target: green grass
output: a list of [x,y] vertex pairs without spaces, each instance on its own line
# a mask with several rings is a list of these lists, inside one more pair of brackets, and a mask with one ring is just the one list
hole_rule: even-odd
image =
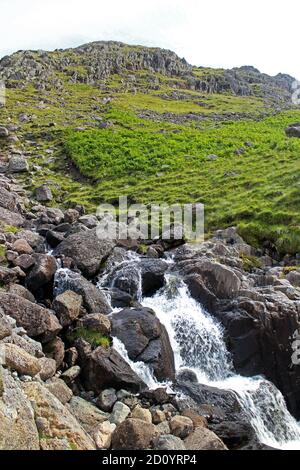
[[70,341],[74,341],[79,338],[82,338],[92,345],[91,346],[96,348],[100,346],[105,348],[109,348],[111,344],[111,340],[109,337],[102,335],[96,331],[94,330],[81,327],[78,328],[76,328],[69,336]]
[[[206,208],[206,231],[237,224],[244,238],[256,246],[268,241],[275,245],[280,253],[295,253],[300,250],[300,215],[298,210],[300,201],[300,140],[286,138],[284,130],[289,123],[300,120],[300,111],[288,111],[259,121],[250,120],[234,122],[225,121],[217,126],[208,124],[199,130],[190,126],[176,126],[176,134],[172,125],[165,126],[165,133],[158,132],[158,123],[149,123],[141,128],[141,121],[129,114],[126,118],[120,113],[115,112],[115,126],[111,129],[78,132],[68,131],[64,148],[82,174],[95,180],[93,201],[115,201],[119,195],[128,195],[133,200],[148,204],[160,202],[175,203],[202,202]],[[209,160],[210,153],[219,156],[216,160]],[[236,152],[240,147],[245,151],[240,155]]]

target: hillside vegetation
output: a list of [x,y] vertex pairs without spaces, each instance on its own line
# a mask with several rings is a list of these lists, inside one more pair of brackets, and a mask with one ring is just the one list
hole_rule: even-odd
[[[299,213],[300,191],[300,139],[285,137],[285,127],[300,120],[300,111],[291,105],[292,77],[281,75],[271,78],[250,67],[228,71],[192,67],[171,52],[123,45],[116,43],[96,43],[68,51],[18,53],[0,62],[0,77],[4,78],[8,86],[6,107],[0,110],[0,121],[15,123],[26,142],[24,150],[38,171],[23,178],[28,187],[33,189],[46,181],[52,188],[56,201],[69,205],[81,202],[93,211],[100,202],[115,202],[120,195],[128,195],[131,201],[147,203],[203,202],[206,208],[206,231],[236,225],[250,244],[275,246],[281,254],[300,252],[300,217]],[[1,158],[5,159],[7,149],[2,146]]]

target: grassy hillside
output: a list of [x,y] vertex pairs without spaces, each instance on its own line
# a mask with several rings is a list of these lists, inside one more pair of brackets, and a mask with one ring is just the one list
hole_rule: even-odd
[[[47,85],[42,87],[38,81],[17,80],[7,72],[15,67],[13,60],[1,68],[8,77],[7,107],[0,109],[0,122],[18,123],[20,143],[14,143],[29,154],[34,172],[23,177],[28,187],[33,189],[45,181],[52,187],[56,201],[69,205],[81,202],[93,211],[100,202],[114,202],[121,195],[128,195],[132,201],[147,203],[162,202],[172,203],[203,202],[206,208],[207,231],[232,225],[239,226],[241,233],[249,242],[259,245],[265,242],[275,245],[281,253],[295,253],[300,251],[300,139],[287,139],[284,130],[289,124],[300,120],[300,111],[292,108],[287,99],[286,75],[272,79],[246,67],[238,72],[208,69],[189,69],[182,71],[183,63],[177,64],[178,73],[141,69],[113,71],[102,78],[92,79],[91,72],[77,57],[73,65],[57,66],[65,62],[69,52],[54,52],[47,57],[49,75]],[[235,90],[227,88],[232,82],[232,77],[236,77]],[[5,159],[8,149],[2,147],[0,158]],[[21,114],[26,113],[28,119],[20,121]],[[19,67],[20,56],[15,59]]]

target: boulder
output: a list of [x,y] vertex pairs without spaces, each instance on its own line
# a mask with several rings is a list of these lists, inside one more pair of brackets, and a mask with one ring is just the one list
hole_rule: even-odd
[[13,326],[10,317],[6,316],[3,312],[1,308],[0,309],[0,341],[9,336],[10,336],[13,330]]
[[93,433],[93,437],[95,441],[97,449],[100,450],[106,450],[110,448],[112,440],[112,436],[115,429],[116,429],[116,425],[113,424],[108,421],[104,421],[104,422],[100,424],[96,432]]
[[33,377],[37,375],[41,370],[41,366],[39,360],[33,356],[29,354],[18,346],[14,344],[7,344],[7,342],[4,346],[4,355],[5,365],[10,369],[17,372],[22,375],[27,375]]
[[97,399],[97,406],[101,409],[106,412],[110,412],[117,401],[118,400],[115,389],[110,388],[102,391]]
[[33,250],[26,240],[22,239],[17,239],[13,244],[12,249],[20,255],[23,254],[32,254],[33,252]]
[[98,313],[107,314],[111,312],[112,310],[104,293],[94,285],[79,274],[71,271],[67,272],[67,274],[65,270],[61,270],[56,273],[55,280],[55,292],[57,296],[68,290],[70,290],[82,296],[83,300],[83,306],[87,311],[89,313]]
[[159,433],[156,428],[153,424],[148,424],[145,427],[145,422],[137,419],[129,418],[119,425],[114,432],[112,438],[112,450],[140,450],[151,449],[155,448],[159,438]]
[[158,290],[164,286],[165,282],[165,274],[169,266],[167,262],[162,260],[142,259],[141,262],[142,287],[142,291],[144,296],[150,296],[154,294]]
[[54,275],[57,269],[56,259],[50,255],[46,255],[40,254],[42,255],[36,255],[36,260],[34,266],[28,275],[26,281],[26,287],[33,292],[37,291],[41,287],[49,283],[54,279]]
[[64,360],[65,352],[65,347],[64,343],[61,338],[57,337],[55,337],[44,346],[44,351],[47,357],[54,359],[56,363],[58,369],[60,368]]
[[24,157],[20,155],[15,155],[10,158],[9,163],[8,171],[12,173],[18,173],[27,172],[29,171],[29,167],[28,162],[25,157]]
[[300,123],[296,123],[288,126],[288,128],[286,128],[285,132],[288,137],[295,137],[300,138]]
[[72,291],[65,291],[64,293],[56,297],[52,305],[52,307],[56,314],[59,320],[61,325],[64,327],[71,325],[79,316],[82,303],[82,297],[74,292]]
[[208,429],[199,427],[187,437],[184,441],[185,448],[188,450],[228,450],[224,443],[218,438],[218,436]]
[[286,279],[294,286],[296,287],[300,287],[300,271],[291,271],[286,275]]
[[43,185],[35,189],[35,196],[38,202],[48,202],[52,200],[53,198],[52,192],[50,188],[46,185]]
[[110,418],[110,422],[116,425],[119,425],[126,420],[130,413],[130,409],[127,405],[119,401],[114,404],[112,412]]
[[73,259],[80,270],[82,271],[83,275],[89,278],[96,276],[99,272],[102,264],[108,256],[115,245],[114,241],[110,240],[104,240],[98,238],[96,229],[84,231],[71,235],[66,239],[56,248],[55,253],[56,256],[64,255]]
[[22,270],[27,271],[34,266],[35,262],[35,258],[32,256],[27,254],[23,254],[21,255],[16,257],[13,261],[13,265],[17,267],[20,267]]
[[165,451],[171,450],[176,451],[186,451],[186,448],[183,441],[179,438],[175,436],[168,434],[166,435],[161,435],[155,447],[156,450]]
[[13,212],[16,210],[16,199],[14,195],[6,189],[2,187],[0,187],[0,206],[3,208]]
[[0,138],[7,138],[9,136],[9,132],[7,128],[3,126],[0,126]]
[[40,449],[38,432],[35,421],[33,408],[29,400],[24,393],[20,384],[13,379],[9,371],[4,369],[0,365],[0,424],[0,449],[5,451],[12,450],[38,450]]
[[152,423],[152,416],[150,410],[142,407],[139,405],[137,405],[133,410],[131,413],[131,418],[139,419],[147,423]]
[[56,377],[55,377],[48,379],[45,385],[48,390],[64,405],[70,401],[73,396],[73,394],[72,390],[68,387],[64,381]]
[[32,293],[27,289],[21,285],[19,284],[10,284],[9,289],[8,288],[9,293],[17,295],[31,302],[35,303],[35,299]]
[[44,381],[45,381],[51,378],[56,374],[56,370],[57,368],[55,360],[50,358],[44,357],[39,359],[39,363],[41,368],[40,373],[40,378]]
[[84,365],[82,372],[82,376],[87,389],[99,394],[103,390],[109,386],[118,390],[123,388],[137,392],[146,387],[146,386],[143,382],[120,355],[112,348],[106,349],[102,347],[99,347],[91,353],[85,358]]
[[175,373],[175,369],[174,358],[167,331],[158,319],[153,311],[147,308],[141,308],[139,309],[127,309],[111,314],[110,318],[112,326],[112,335],[120,339],[125,346],[130,359],[134,361],[141,361],[150,365],[153,369],[156,376],[159,380],[174,379]]
[[43,342],[47,342],[56,336],[61,330],[61,326],[53,312],[29,301],[17,295],[0,291],[0,303],[4,313],[17,321],[18,326],[22,327],[27,331],[28,335],[37,338]]
[[6,225],[10,225],[15,227],[19,227],[23,225],[24,223],[24,218],[19,213],[10,211],[9,210],[2,207],[0,207],[0,222],[4,223]]
[[184,439],[185,438],[192,432],[194,428],[192,420],[190,418],[183,416],[175,415],[170,421],[170,427],[171,433],[177,437]]
[[18,276],[16,271],[13,269],[8,268],[4,266],[0,266],[0,281],[3,285],[7,285],[11,283],[16,281]]
[[111,323],[108,317],[105,315],[98,313],[94,313],[96,314],[89,314],[80,319],[77,323],[78,327],[82,327],[86,329],[91,330],[100,334],[101,335],[105,336],[109,336],[111,332]]
[[70,401],[67,406],[72,414],[77,420],[81,425],[86,432],[91,435],[98,430],[99,426],[104,422],[108,420],[108,415],[101,411],[93,405],[87,401],[79,397],[72,397]]
[[32,382],[30,383],[24,383],[23,388],[26,395],[34,407],[35,417],[36,421],[42,423],[40,430],[40,433],[47,436],[48,444],[51,448],[52,441],[56,439],[63,439],[67,440],[70,449],[85,450],[95,450],[95,445],[90,437],[71,413],[55,396],[51,394],[47,387],[37,382]]

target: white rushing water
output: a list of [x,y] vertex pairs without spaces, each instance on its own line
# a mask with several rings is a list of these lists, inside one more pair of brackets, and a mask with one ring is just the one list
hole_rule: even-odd
[[200,304],[191,297],[185,284],[177,277],[168,274],[166,287],[151,298],[143,298],[143,305],[152,308],[167,329],[175,357],[176,370],[183,368],[189,368],[195,372],[200,383],[206,384],[211,386],[234,391],[243,409],[248,415],[260,441],[270,446],[285,449],[300,449],[300,428],[295,420],[288,411],[283,397],[279,390],[271,383],[260,377],[248,378],[237,375],[234,371],[226,347],[223,336],[223,329],[217,321],[204,311]]

